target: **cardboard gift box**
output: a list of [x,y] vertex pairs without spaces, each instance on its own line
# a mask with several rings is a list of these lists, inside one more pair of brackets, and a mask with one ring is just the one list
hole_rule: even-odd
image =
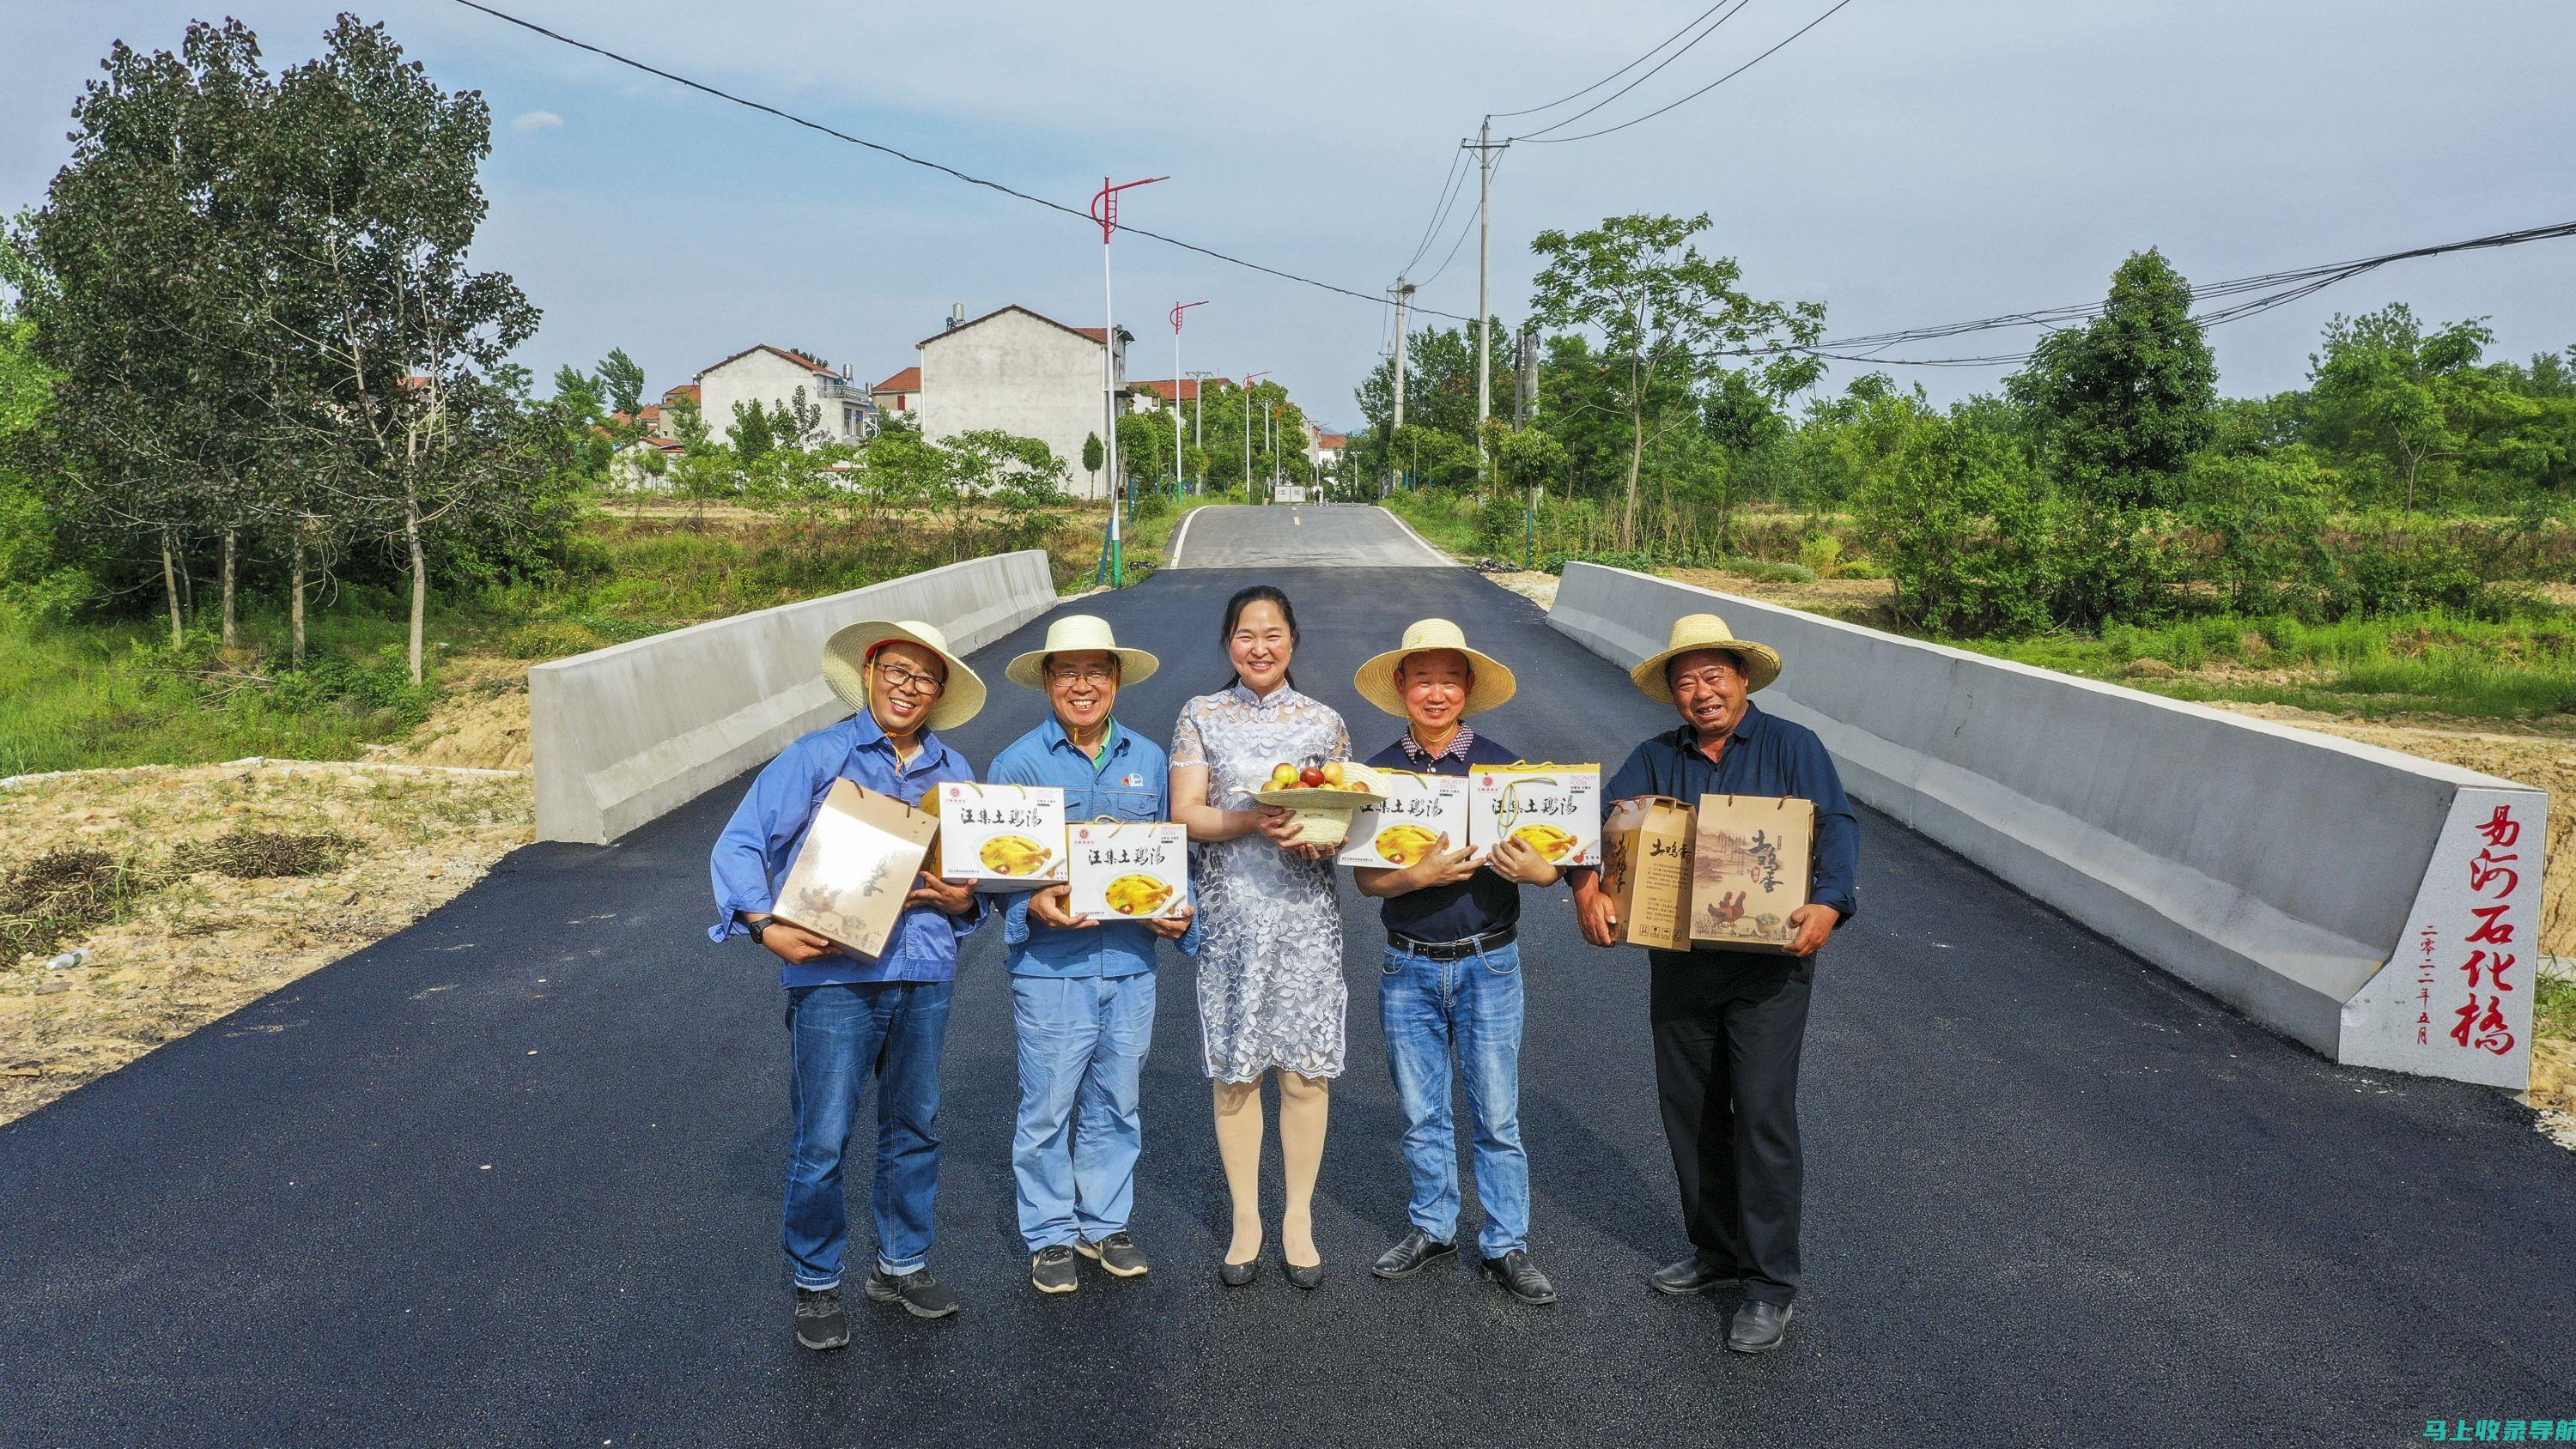
[[1069,827],[1069,912],[1102,921],[1162,919],[1188,901],[1188,842],[1184,825],[1165,822],[1078,822]]
[[1488,848],[1516,835],[1533,844],[1554,866],[1569,867],[1598,864],[1600,836],[1600,773],[1598,765],[1519,764],[1477,767],[1469,773],[1469,818],[1467,844]]
[[899,800],[838,779],[819,807],[770,911],[776,918],[817,933],[856,955],[873,958],[883,954],[926,859],[940,822]]
[[1366,777],[1380,802],[1356,812],[1348,829],[1347,843],[1337,859],[1339,864],[1371,868],[1401,868],[1422,859],[1445,834],[1453,849],[1469,844],[1468,779],[1460,777],[1374,769]]
[[1694,943],[1755,952],[1785,952],[1795,934],[1788,915],[1808,902],[1812,884],[1816,806],[1798,798],[1706,794],[1699,798],[1692,860],[1690,938]]
[[1643,796],[1612,803],[1603,829],[1601,890],[1612,896],[1621,943],[1684,952],[1691,947],[1692,858],[1695,850],[1695,810],[1680,800],[1662,796]]
[[974,782],[944,782],[936,788],[932,808],[940,819],[939,874],[950,880],[971,880],[989,889],[1029,889],[1065,881],[1066,821],[1063,789],[1055,787],[1005,785]]

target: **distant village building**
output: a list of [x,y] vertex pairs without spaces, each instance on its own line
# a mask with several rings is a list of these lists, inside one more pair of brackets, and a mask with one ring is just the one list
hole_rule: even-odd
[[921,391],[921,368],[915,366],[905,368],[879,383],[871,391],[872,398],[883,417],[917,416]]
[[697,376],[698,401],[711,437],[724,440],[734,425],[735,404],[755,404],[773,411],[789,406],[800,388],[808,408],[819,408],[821,442],[863,443],[875,431],[877,408],[867,391],[821,361],[765,343],[737,353],[701,371]]
[[1309,424],[1309,440],[1308,457],[1319,476],[1337,476],[1342,458],[1348,447],[1348,435],[1323,431]]
[[1176,398],[1179,405],[1186,407],[1197,405],[1200,397],[1201,380],[1194,377],[1176,380],[1168,379],[1132,383],[1130,410],[1136,413],[1152,413],[1166,410]]
[[[1102,390],[1104,329],[1071,327],[1016,304],[971,320],[952,320],[944,331],[920,341],[917,391],[912,395],[926,440],[940,443],[972,431],[997,430],[1042,441],[1068,469],[1067,490],[1082,497],[1107,497],[1109,478],[1095,479],[1080,467],[1085,439],[1105,433],[1107,416]],[[1124,353],[1133,336],[1120,328],[1112,358],[1113,393],[1125,396]]]

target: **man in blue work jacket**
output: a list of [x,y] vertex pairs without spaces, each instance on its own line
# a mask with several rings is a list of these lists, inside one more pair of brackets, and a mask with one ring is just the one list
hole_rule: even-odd
[[[1386,942],[1380,987],[1381,1021],[1406,1129],[1402,1145],[1411,1180],[1410,1228],[1371,1268],[1381,1278],[1402,1279],[1455,1252],[1461,1201],[1451,1107],[1453,1066],[1464,1078],[1473,1115],[1474,1169],[1484,1222],[1478,1236],[1479,1270],[1524,1304],[1552,1304],[1557,1291],[1530,1258],[1530,1177],[1517,1113],[1524,999],[1517,932],[1522,885],[1553,885],[1560,871],[1526,840],[1506,840],[1481,861],[1466,842],[1441,835],[1418,858],[1396,868],[1355,868],[1360,892],[1381,899]],[[1464,721],[1511,698],[1515,677],[1501,662],[1469,647],[1457,624],[1429,618],[1408,627],[1398,648],[1370,659],[1354,676],[1354,689],[1383,711],[1407,719],[1407,731],[1367,763],[1375,768],[1464,777],[1474,766],[1518,763],[1520,756]]]
[[[1735,638],[1719,616],[1694,613],[1672,624],[1667,647],[1631,671],[1637,688],[1681,713],[1680,728],[1641,743],[1604,787],[1604,803],[1659,794],[1694,804],[1707,794],[1801,798],[1816,806],[1816,858],[1809,900],[1788,917],[1796,932],[1787,956],[1724,950],[1650,951],[1650,1004],[1659,1095],[1692,1254],[1651,1274],[1652,1287],[1673,1295],[1697,1294],[1740,1283],[1743,1299],[1730,1324],[1726,1347],[1743,1353],[1768,1352],[1782,1342],[1799,1282],[1802,1155],[1794,1098],[1817,952],[1855,908],[1858,826],[1830,756],[1812,730],[1757,710],[1748,699],[1781,673],[1781,657],[1769,646]],[[1575,898],[1583,933],[1596,946],[1616,945],[1620,922],[1594,870],[1575,873]]]
[[796,1281],[796,1337],[808,1349],[838,1348],[849,1341],[839,1290],[849,1225],[843,1181],[844,1157],[868,1079],[876,1079],[878,1128],[873,1193],[877,1256],[865,1293],[924,1319],[956,1313],[956,1298],[927,1270],[939,1160],[939,1076],[960,939],[981,924],[987,908],[968,885],[921,874],[884,952],[874,960],[853,957],[822,937],[768,915],[822,799],[840,778],[915,805],[942,782],[972,780],[970,764],[933,731],[962,725],[981,709],[986,689],[935,627],[916,621],[868,621],[840,629],[824,646],[821,672],[854,716],[796,740],[762,770],[714,845],[710,864],[719,917],[709,936],[719,942],[745,934],[781,958],[791,1052],[790,1101],[793,1125],[784,1199],[782,1241]]
[[[1043,1294],[1071,1293],[1078,1288],[1077,1253],[1119,1279],[1143,1276],[1150,1265],[1129,1231],[1135,1169],[1141,1149],[1140,1085],[1156,1008],[1155,942],[1169,938],[1192,952],[1194,907],[1185,903],[1168,919],[1104,922],[1068,913],[1069,886],[1059,884],[1013,898],[1005,913],[1005,940],[1012,983],[1021,1095],[1013,1148],[1020,1229],[1031,1255],[1031,1283]],[[1043,648],[1015,657],[1006,677],[1048,696],[1052,717],[1001,751],[991,770],[993,783],[1062,788],[1068,821],[1162,822],[1169,818],[1167,755],[1160,745],[1117,724],[1113,710],[1122,685],[1144,680],[1159,667],[1154,654],[1118,646],[1109,623],[1092,615],[1068,615],[1051,623]]]

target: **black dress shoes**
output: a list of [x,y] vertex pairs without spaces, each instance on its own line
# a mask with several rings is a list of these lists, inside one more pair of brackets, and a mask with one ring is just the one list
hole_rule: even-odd
[[1324,1278],[1324,1265],[1319,1261],[1313,1265],[1301,1266],[1286,1262],[1283,1255],[1284,1276],[1290,1284],[1302,1290],[1310,1291],[1320,1286]]
[[1731,1351],[1748,1354],[1768,1352],[1780,1346],[1794,1311],[1794,1305],[1778,1305],[1749,1299],[1739,1307],[1733,1318],[1725,1345]]
[[1534,1305],[1554,1304],[1558,1295],[1548,1279],[1534,1264],[1526,1250],[1515,1248],[1499,1258],[1482,1258],[1481,1268],[1484,1275],[1498,1282],[1519,1302]]
[[1738,1273],[1714,1263],[1702,1253],[1694,1252],[1690,1257],[1661,1267],[1649,1275],[1650,1285],[1659,1292],[1679,1296],[1702,1294],[1737,1282]]
[[1420,1229],[1414,1228],[1376,1260],[1370,1271],[1381,1278],[1398,1279],[1411,1276],[1439,1258],[1456,1254],[1456,1243],[1433,1240]]
[[1221,1262],[1219,1270],[1219,1279],[1222,1284],[1229,1287],[1240,1287],[1250,1284],[1258,1275],[1260,1263],[1257,1258],[1243,1263]]

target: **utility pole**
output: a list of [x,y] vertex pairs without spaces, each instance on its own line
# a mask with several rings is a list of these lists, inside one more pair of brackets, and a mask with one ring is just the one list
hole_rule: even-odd
[[1192,370],[1186,375],[1198,383],[1196,403],[1192,427],[1192,447],[1204,449],[1203,423],[1206,380],[1216,374],[1203,370]]
[[1518,337],[1515,373],[1515,430],[1528,428],[1532,419],[1536,394],[1536,339],[1534,326],[1524,325]]
[[1184,450],[1182,442],[1180,347],[1180,339],[1185,312],[1190,308],[1208,304],[1203,300],[1175,305],[1170,315],[1174,333],[1175,363],[1172,395],[1169,401],[1173,414],[1175,445],[1175,498],[1180,498],[1184,492],[1182,461]]
[[[1393,374],[1393,410],[1387,445],[1391,450],[1395,434],[1403,427],[1407,367],[1409,298],[1416,289],[1400,275],[1394,291],[1396,302],[1396,332]],[[1386,455],[1392,461],[1391,452]]]
[[1247,375],[1244,385],[1245,393],[1245,440],[1243,473],[1248,503],[1250,502],[1253,489],[1251,438],[1252,411],[1255,401],[1253,385],[1258,378],[1269,375],[1265,372]]
[[1477,150],[1480,170],[1478,319],[1477,324],[1478,386],[1477,443],[1485,483],[1491,485],[1490,459],[1487,455],[1484,426],[1490,415],[1490,192],[1494,153],[1507,147],[1511,142],[1495,143],[1490,140],[1490,117],[1480,124],[1479,138],[1473,142],[1462,141],[1461,148]]
[[1102,228],[1104,271],[1104,353],[1105,459],[1109,469],[1112,506],[1107,557],[1112,586],[1123,586],[1123,491],[1119,471],[1116,437],[1117,410],[1116,395],[1117,326],[1115,322],[1111,275],[1111,243],[1116,226],[1118,192],[1170,178],[1157,177],[1113,185],[1104,175],[1104,186],[1094,198],[1089,214]]

